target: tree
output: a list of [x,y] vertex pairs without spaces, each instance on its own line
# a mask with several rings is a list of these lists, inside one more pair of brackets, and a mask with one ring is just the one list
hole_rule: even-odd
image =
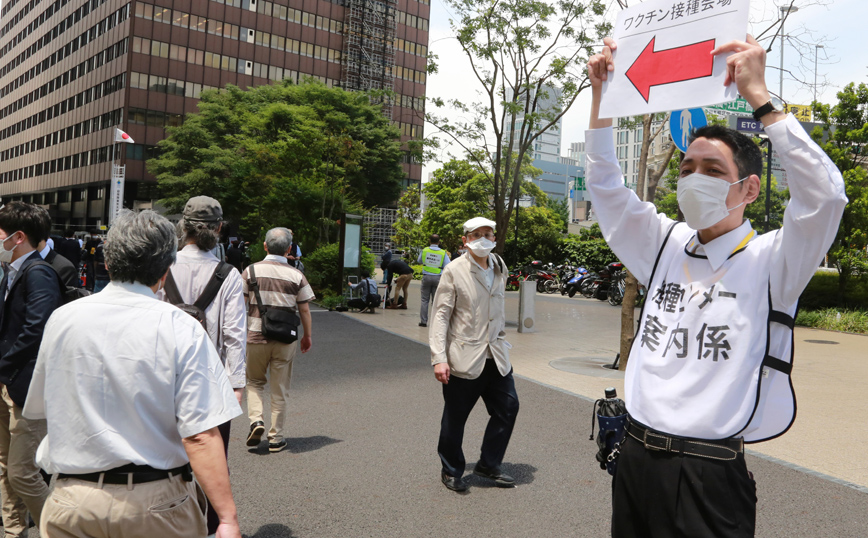
[[367,94],[326,87],[315,80],[298,85],[285,81],[279,84],[259,86],[245,91],[230,85],[223,90],[202,92],[198,113],[188,114],[182,125],[168,129],[169,136],[159,143],[160,155],[148,161],[148,170],[157,177],[163,198],[161,202],[171,212],[180,212],[189,197],[199,195],[212,196],[220,201],[227,219],[237,223],[244,236],[256,238],[266,229],[278,225],[289,225],[299,237],[323,244],[337,239],[336,221],[343,212],[361,212],[363,208],[391,203],[398,197],[403,177],[399,132],[382,114],[379,106],[370,105]]
[[[563,235],[560,230],[561,224],[559,216],[550,209],[544,206],[537,205],[520,209],[513,214],[513,220],[505,234],[499,232],[498,236],[505,235],[506,242],[515,251],[510,254],[506,254],[507,259],[515,260],[514,265],[524,265],[534,260],[541,260],[547,262],[558,262],[561,258],[561,250],[559,246],[559,242]],[[516,226],[515,221],[516,217],[521,219],[520,225]],[[518,230],[518,237],[514,236]]]
[[425,240],[425,234],[420,224],[421,214],[421,199],[419,186],[412,186],[405,191],[399,201],[397,215],[397,219],[394,225],[395,234],[392,238],[396,245],[410,250],[411,259],[416,260],[419,250],[428,244],[422,245]]
[[476,216],[490,216],[491,210],[489,203],[487,180],[475,164],[465,161],[452,159],[434,172],[433,177],[423,188],[428,205],[422,220],[422,228],[426,234],[440,234],[442,247],[451,252],[460,246],[463,233],[463,223]]
[[868,164],[868,87],[863,82],[857,86],[852,82],[837,94],[838,104],[831,106],[814,102],[814,113],[822,125],[814,130],[812,136],[842,172],[849,202],[845,209],[839,230],[830,252],[835,259],[839,272],[839,300],[843,302],[848,282],[852,277],[863,277],[868,274],[868,256],[865,251],[868,244],[868,173],[865,168]]
[[[482,88],[483,101],[470,104],[454,100],[448,103],[454,110],[470,116],[468,120],[456,120],[428,112],[425,118],[465,150],[492,183],[494,219],[498,229],[505,229],[509,224],[525,178],[521,168],[534,143],[543,133],[552,128],[573,104],[581,91],[588,87],[587,78],[581,70],[592,53],[592,47],[608,34],[610,26],[604,21],[605,3],[599,0],[563,0],[556,2],[541,0],[447,0],[447,4],[454,16],[450,23],[458,42],[469,61],[475,79]],[[498,234],[497,251],[503,252],[507,236]],[[437,108],[447,105],[440,99],[432,99]],[[437,67],[432,61],[428,71],[436,71]]]

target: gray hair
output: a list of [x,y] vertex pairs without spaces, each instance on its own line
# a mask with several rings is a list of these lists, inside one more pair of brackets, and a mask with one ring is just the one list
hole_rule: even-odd
[[269,254],[284,256],[291,246],[293,237],[291,231],[288,229],[283,227],[271,228],[266,234],[265,239],[266,248]]
[[156,285],[176,260],[177,240],[173,224],[165,218],[150,210],[146,210],[136,213],[129,210],[122,210],[116,219],[108,234],[104,250],[106,265],[111,279],[122,282],[139,283],[149,286]]
[[201,251],[209,251],[215,248],[219,240],[218,234],[217,230],[220,228],[221,222],[191,222],[182,218],[178,224],[178,234],[179,246],[185,245],[188,241],[192,241]]

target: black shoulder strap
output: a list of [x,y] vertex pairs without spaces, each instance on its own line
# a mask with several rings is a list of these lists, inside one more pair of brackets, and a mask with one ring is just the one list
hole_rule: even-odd
[[249,287],[253,289],[257,304],[258,309],[261,317],[264,317],[266,310],[262,302],[259,290],[258,282],[256,278],[254,266],[256,264],[252,264],[248,267],[250,274],[249,283]]
[[170,269],[168,272],[163,288],[170,303],[174,305],[179,305],[184,303]]
[[[197,300],[195,301],[194,306],[204,311],[215,299],[225,280],[229,274],[232,266],[225,262],[220,261],[218,264],[207,285]],[[257,295],[257,302],[259,300]]]

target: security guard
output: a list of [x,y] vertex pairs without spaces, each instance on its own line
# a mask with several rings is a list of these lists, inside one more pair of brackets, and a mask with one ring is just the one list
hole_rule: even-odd
[[418,258],[417,264],[423,264],[423,275],[421,293],[420,327],[427,327],[429,302],[431,298],[435,295],[443,269],[450,261],[450,257],[446,251],[440,248],[440,236],[433,233],[430,237],[430,246],[422,250]]
[[686,223],[674,222],[625,187],[613,144],[612,120],[598,118],[603,83],[616,68],[611,55],[617,44],[607,37],[602,53],[592,57],[587,65],[592,88],[591,128],[586,133],[588,190],[604,235],[614,252],[649,291],[626,370],[625,391],[629,420],[613,485],[612,537],[672,537],[747,538],[755,536],[756,485],[744,462],[744,443],[765,441],[783,434],[795,420],[795,396],[791,381],[794,318],[798,299],[835,237],[847,199],[841,173],[792,116],[775,110],[765,83],[765,50],[749,35],[745,41],[731,41],[712,50],[713,56],[725,55],[726,84],[735,83],[778,152],[787,175],[792,199],[785,210],[783,228],[758,235],[744,215],[745,206],[758,198],[763,164],[760,148],[742,133],[714,125],[695,130],[680,166],[677,199]]

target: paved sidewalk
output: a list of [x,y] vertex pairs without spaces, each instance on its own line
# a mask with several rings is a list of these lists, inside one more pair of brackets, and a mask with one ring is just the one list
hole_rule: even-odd
[[[868,336],[839,333],[797,327],[795,331],[795,350],[793,380],[797,398],[797,418],[791,430],[778,439],[748,446],[750,452],[852,485],[868,493],[868,451],[861,448],[868,446],[868,393],[862,384],[868,377]],[[623,372],[602,368],[613,363],[619,348],[620,309],[594,299],[536,294],[536,333],[517,333],[518,292],[506,292],[507,340],[512,344],[511,357],[516,374],[591,399],[601,398],[605,387],[615,386],[623,396]],[[378,310],[376,315],[352,313],[346,314],[364,322],[427,345],[427,329],[419,327],[420,285],[416,280],[410,286],[410,302],[408,310]]]

